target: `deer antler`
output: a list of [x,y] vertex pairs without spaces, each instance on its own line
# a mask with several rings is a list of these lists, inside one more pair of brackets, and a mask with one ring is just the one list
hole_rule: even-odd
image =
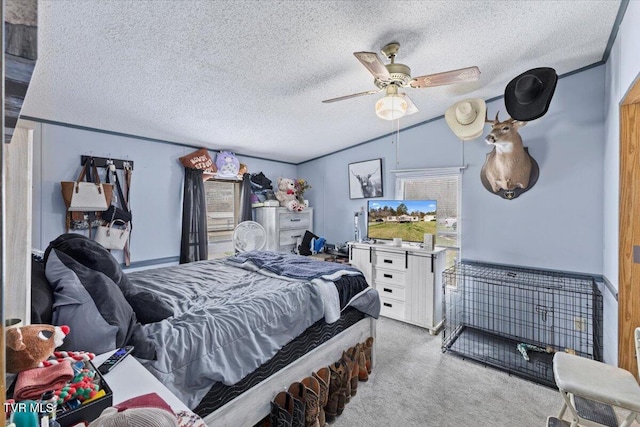
[[379,169],[379,165],[376,169],[377,170],[375,170],[370,174],[368,175],[370,176],[374,175],[378,170]]
[[485,115],[485,123],[490,123],[492,126],[499,122],[499,117],[498,119],[499,114],[499,110],[496,115],[496,116],[495,120],[488,120],[488,117],[486,112]]

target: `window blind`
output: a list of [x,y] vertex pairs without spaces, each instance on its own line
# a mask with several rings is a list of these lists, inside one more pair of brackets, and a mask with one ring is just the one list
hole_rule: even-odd
[[451,265],[458,256],[460,244],[461,217],[460,213],[461,197],[461,174],[459,169],[440,169],[401,173],[396,175],[396,198],[408,200],[436,200],[436,245],[449,248],[448,260],[447,265]]

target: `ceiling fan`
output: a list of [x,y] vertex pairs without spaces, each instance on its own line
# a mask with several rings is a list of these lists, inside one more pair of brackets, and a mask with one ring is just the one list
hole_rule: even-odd
[[385,65],[375,52],[354,52],[356,57],[374,77],[374,83],[377,89],[329,99],[322,101],[324,103],[329,103],[366,95],[370,95],[385,91],[386,95],[377,101],[375,109],[378,116],[383,119],[392,120],[418,112],[417,108],[406,93],[399,92],[400,88],[408,87],[415,88],[424,88],[465,82],[476,81],[480,73],[479,68],[475,66],[412,78],[411,71],[407,65],[395,62],[396,55],[400,47],[399,43],[392,42],[384,46],[381,51],[391,62]]

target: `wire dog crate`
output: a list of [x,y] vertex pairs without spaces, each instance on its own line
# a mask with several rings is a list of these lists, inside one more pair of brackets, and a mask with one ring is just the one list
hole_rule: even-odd
[[481,362],[542,384],[555,387],[552,366],[553,353],[563,351],[602,361],[602,296],[592,276],[496,265],[485,263],[463,261],[443,272],[443,304],[444,322],[442,350]]

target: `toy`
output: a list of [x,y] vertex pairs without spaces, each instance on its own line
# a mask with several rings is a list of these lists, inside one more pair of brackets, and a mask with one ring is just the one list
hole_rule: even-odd
[[238,160],[232,152],[226,151],[222,151],[216,156],[217,176],[220,177],[236,178],[239,172],[240,168],[240,164]]
[[43,324],[35,324],[16,328],[11,328],[6,331],[6,372],[17,373],[29,369],[36,368],[40,362],[47,360],[53,353],[55,348],[61,346],[64,338],[69,332],[69,326],[55,326]]
[[277,186],[278,190],[275,195],[277,199],[280,203],[280,206],[285,207],[291,211],[301,212],[304,208],[304,205],[298,202],[296,198],[295,187],[294,180],[287,178],[278,177]]
[[58,405],[77,399],[81,402],[94,398],[100,389],[98,384],[94,383],[95,371],[84,368],[80,370],[69,383],[60,389],[54,391],[54,395],[56,396]]
[[89,361],[95,359],[95,354],[90,352],[80,351],[53,351],[53,359],[50,359],[40,362],[37,367],[46,367],[58,364],[68,360],[73,363],[80,361]]

